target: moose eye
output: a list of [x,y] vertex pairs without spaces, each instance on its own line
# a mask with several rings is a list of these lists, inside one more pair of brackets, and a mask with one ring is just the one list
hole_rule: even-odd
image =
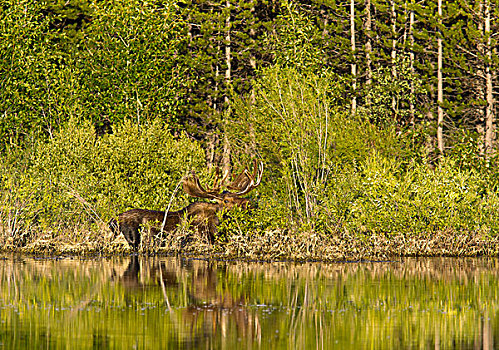
[[229,202],[228,198],[227,200],[226,198],[224,201],[225,204],[228,204]]

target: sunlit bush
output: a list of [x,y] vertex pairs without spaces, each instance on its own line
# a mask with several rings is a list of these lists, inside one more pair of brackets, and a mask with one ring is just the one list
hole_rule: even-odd
[[[9,174],[8,166],[3,167],[2,199],[5,209],[1,212],[5,222],[7,212],[26,212],[24,222],[36,221],[38,228],[59,234],[70,228],[84,228],[95,223],[102,224],[118,212],[133,207],[140,207],[161,210],[166,208],[182,176],[191,168],[203,168],[204,160],[204,153],[197,143],[192,141],[185,135],[174,137],[165,125],[158,121],[139,126],[128,121],[115,127],[112,134],[99,137],[90,122],[79,123],[71,121],[48,141],[39,143],[31,154],[29,164],[22,172]],[[173,202],[182,204],[186,201],[181,200]]]
[[301,73],[293,69],[276,66],[265,70],[262,77],[254,86],[254,102],[251,98],[237,101],[234,119],[230,124],[229,131],[235,151],[242,158],[249,152],[259,154],[266,162],[265,182],[261,190],[268,198],[264,199],[269,224],[282,223],[301,226],[305,229],[314,227],[322,220],[323,210],[321,203],[324,191],[330,181],[334,181],[332,174],[345,167],[355,167],[365,159],[372,149],[377,149],[381,152],[390,152],[395,149],[396,141],[391,131],[380,130],[360,118],[351,116],[341,103],[344,90],[341,78],[326,72],[321,75],[310,73]]
[[325,204],[331,216],[347,230],[363,234],[382,233],[391,235],[400,234],[423,234],[435,232],[464,232],[497,233],[499,222],[493,213],[497,211],[498,201],[497,195],[481,174],[468,170],[461,170],[450,160],[443,161],[440,168],[432,170],[423,165],[415,164],[402,172],[398,171],[398,163],[374,153],[370,155],[358,170],[338,175],[336,179],[327,189]]
[[[496,233],[499,226],[493,213],[497,210],[498,201],[494,186],[489,180],[493,175],[475,171],[472,167],[462,168],[459,159],[442,159],[438,167],[430,166],[425,162],[421,144],[413,144],[411,133],[397,133],[387,125],[381,128],[360,117],[351,116],[347,107],[338,103],[342,88],[331,75],[303,74],[288,68],[273,67],[263,72],[263,76],[255,86],[254,98],[236,103],[235,117],[230,126],[231,140],[236,153],[243,157],[249,153],[259,154],[266,163],[264,183],[259,190],[261,206],[252,216],[261,224],[260,229],[285,229],[297,232],[318,231],[334,234],[347,232],[355,234],[425,234],[435,232],[467,232]],[[254,223],[248,226],[249,231],[254,230]]]

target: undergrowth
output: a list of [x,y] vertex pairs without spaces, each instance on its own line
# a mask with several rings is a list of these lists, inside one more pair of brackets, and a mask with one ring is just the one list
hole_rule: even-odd
[[[258,208],[220,213],[219,233],[215,245],[207,244],[206,238],[190,233],[187,224],[160,240],[148,236],[141,248],[141,253],[194,254],[252,259],[334,260],[356,258],[376,258],[397,255],[497,255],[498,219],[497,173],[493,159],[486,163],[478,157],[464,157],[457,146],[437,163],[431,163],[423,143],[414,141],[410,132],[401,133],[391,126],[372,124],[366,115],[350,116],[337,101],[343,89],[333,78],[299,73],[293,70],[270,68],[255,86],[254,100],[250,103],[242,99],[234,105],[234,120],[227,126],[227,135],[232,147],[232,159],[235,172],[248,163],[254,154],[265,163],[262,184],[249,195]],[[112,238],[106,223],[119,213],[131,208],[165,210],[172,200],[172,210],[177,210],[194,200],[175,190],[184,174],[194,168],[204,182],[210,177],[205,168],[205,154],[200,144],[185,134],[173,136],[166,125],[158,121],[139,125],[131,122],[115,125],[111,134],[98,135],[90,123],[70,121],[47,140],[33,139],[30,144],[12,148],[3,154],[0,169],[0,244],[3,249],[31,252],[76,253],[129,253],[130,249],[122,237]]]

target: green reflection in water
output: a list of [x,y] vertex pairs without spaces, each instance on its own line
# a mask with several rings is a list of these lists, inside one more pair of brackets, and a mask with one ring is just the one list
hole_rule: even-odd
[[176,258],[125,258],[84,260],[78,259],[39,259],[9,256],[0,261],[0,348],[13,349],[56,348],[173,348],[235,348],[306,349],[327,348],[350,349],[427,348],[494,349],[499,344],[497,317],[499,303],[498,286],[498,259],[455,259],[451,258],[407,259],[391,262],[321,264],[217,262]]

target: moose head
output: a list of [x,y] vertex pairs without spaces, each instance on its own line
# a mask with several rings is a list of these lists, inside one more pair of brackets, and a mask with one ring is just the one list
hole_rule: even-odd
[[132,209],[118,215],[118,218],[110,221],[109,226],[115,235],[122,233],[133,249],[137,250],[141,240],[141,227],[148,223],[153,235],[157,235],[163,228],[163,233],[169,233],[174,231],[184,218],[189,219],[190,226],[213,243],[219,222],[217,214],[220,210],[229,210],[235,207],[239,207],[245,209],[250,207],[250,199],[242,197],[260,184],[263,173],[263,163],[254,160],[254,168],[252,173],[246,168],[230,182],[226,183],[228,176],[227,172],[221,179],[219,171],[212,187],[205,190],[196,174],[192,172],[182,180],[183,191],[190,196],[203,199],[213,200],[213,202],[207,202],[197,201],[178,211],[168,212],[165,219],[165,211],[159,211],[144,209]]

